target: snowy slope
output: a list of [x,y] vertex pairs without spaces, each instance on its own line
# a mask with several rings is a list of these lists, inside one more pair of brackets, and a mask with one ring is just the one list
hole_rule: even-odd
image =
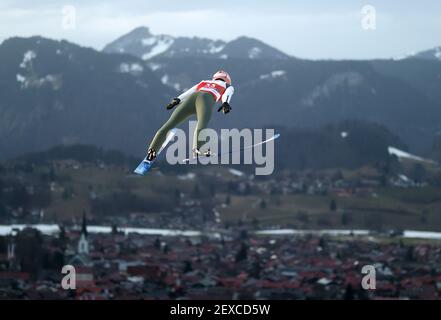
[[107,45],[102,51],[109,53],[129,53],[145,60],[149,60],[155,57],[211,57],[223,59],[234,58],[243,58],[256,60],[263,59],[287,59],[289,56],[278,50],[256,39],[246,37],[242,37],[228,42],[196,37],[174,37],[167,35],[153,35],[147,27],[139,27],[124,35]]
[[157,107],[164,104],[175,95],[175,90],[163,85],[156,75],[138,58],[128,55],[110,55],[64,41],[56,41],[39,37],[23,38],[16,37],[5,40],[0,46],[0,64],[7,67],[0,67],[0,80],[2,91],[0,102],[0,158],[12,157],[27,152],[40,151],[60,144],[91,144],[103,147],[107,146],[130,153],[134,151],[139,141],[143,141],[156,129],[146,125],[146,118],[153,123],[159,123],[167,115]]
[[390,155],[394,155],[398,157],[400,159],[409,159],[411,160],[424,162],[431,163],[436,163],[432,160],[423,158],[406,152],[393,147],[388,147],[388,151]]
[[394,58],[394,60],[400,60],[413,58],[418,59],[430,60],[435,61],[441,61],[441,46],[431,49],[427,50],[416,53],[414,52],[410,53],[410,54],[399,57]]

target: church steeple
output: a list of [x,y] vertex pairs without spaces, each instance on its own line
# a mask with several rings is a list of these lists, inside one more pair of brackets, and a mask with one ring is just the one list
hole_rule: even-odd
[[88,236],[87,227],[86,211],[83,211],[82,225],[81,234],[85,236],[86,237]]
[[15,244],[12,239],[10,241],[7,246],[7,259],[10,261],[15,259]]
[[89,244],[87,238],[88,232],[87,234],[87,229],[86,214],[84,210],[83,215],[82,226],[80,238],[78,244],[78,253],[82,255],[88,255],[89,253]]
[[20,267],[16,258],[16,248],[15,237],[12,233],[7,239],[8,239],[7,250],[7,259],[9,263],[9,269],[12,270],[19,270]]

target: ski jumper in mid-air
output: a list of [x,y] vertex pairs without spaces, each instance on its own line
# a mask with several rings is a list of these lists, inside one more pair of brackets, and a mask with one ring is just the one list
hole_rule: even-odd
[[156,158],[158,151],[165,140],[169,131],[183,122],[191,116],[196,114],[197,120],[197,125],[194,134],[193,152],[196,156],[202,154],[206,156],[210,156],[210,150],[201,151],[200,149],[204,142],[198,139],[200,131],[206,127],[211,117],[213,109],[217,101],[222,101],[222,105],[219,107],[218,112],[222,110],[224,114],[229,113],[231,109],[230,104],[231,98],[234,92],[234,88],[231,84],[231,78],[227,72],[220,70],[213,75],[212,80],[203,80],[170,102],[166,108],[169,110],[177,106],[177,107],[166,122],[156,133],[147,151],[147,160],[152,161]]

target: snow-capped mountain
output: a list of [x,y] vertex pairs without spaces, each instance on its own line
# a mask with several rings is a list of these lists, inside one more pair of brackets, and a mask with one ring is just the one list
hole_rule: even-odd
[[[262,44],[257,40],[243,37],[227,43],[199,39],[198,43],[192,39],[152,36],[143,29],[138,29],[135,33],[144,35],[144,43],[151,46],[150,51],[140,51],[138,56],[127,52],[129,45],[125,46],[125,53],[109,54],[63,41],[55,41],[39,37],[7,39],[0,46],[0,86],[2,93],[0,104],[0,158],[15,156],[24,151],[36,151],[59,144],[84,143],[124,151],[130,154],[139,154],[139,149],[169,115],[163,106],[173,97],[221,68],[230,71],[236,91],[232,101],[233,109],[231,116],[213,116],[210,126],[216,129],[270,126],[274,128],[316,127],[351,119],[362,119],[383,125],[401,138],[417,153],[432,143],[435,133],[440,132],[441,62],[420,59],[360,61],[311,61],[280,56],[264,45],[250,55],[248,49]],[[184,54],[173,54],[171,48],[186,41],[200,44],[200,48],[218,48],[210,53],[198,52],[195,45]],[[351,141],[354,132],[341,127],[336,133],[340,141]],[[173,42],[168,49],[164,50],[164,43]],[[128,37],[119,41],[133,44]],[[139,58],[146,54],[152,55],[146,60]],[[342,131],[347,133],[342,140]],[[219,54],[229,55],[226,59]]]
[[441,46],[432,49],[420,52],[413,56],[413,58],[417,58],[430,60],[434,60],[441,61]]
[[414,52],[394,58],[394,60],[415,59],[420,59],[436,61],[441,61],[441,46],[439,46],[431,49],[419,52]]
[[232,41],[228,42],[221,40],[213,40],[204,38],[192,37],[174,37],[167,35],[153,35],[147,27],[139,27],[124,35],[107,45],[102,51],[109,53],[126,53],[134,55],[144,60],[149,60],[154,57],[210,57],[223,59],[234,58],[259,59],[287,59],[289,56],[278,50],[256,39],[245,37],[240,37]]

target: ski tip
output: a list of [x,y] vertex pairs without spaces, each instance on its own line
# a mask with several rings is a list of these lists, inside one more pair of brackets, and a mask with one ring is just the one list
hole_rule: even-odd
[[137,167],[133,172],[140,175],[146,175],[146,174],[151,168],[154,162],[155,161],[149,161],[145,159],[137,166]]
[[138,175],[145,175],[143,173],[137,170],[135,170],[132,172]]
[[180,162],[188,164],[194,162],[198,161],[197,160],[197,158],[186,158],[188,159],[184,159]]

